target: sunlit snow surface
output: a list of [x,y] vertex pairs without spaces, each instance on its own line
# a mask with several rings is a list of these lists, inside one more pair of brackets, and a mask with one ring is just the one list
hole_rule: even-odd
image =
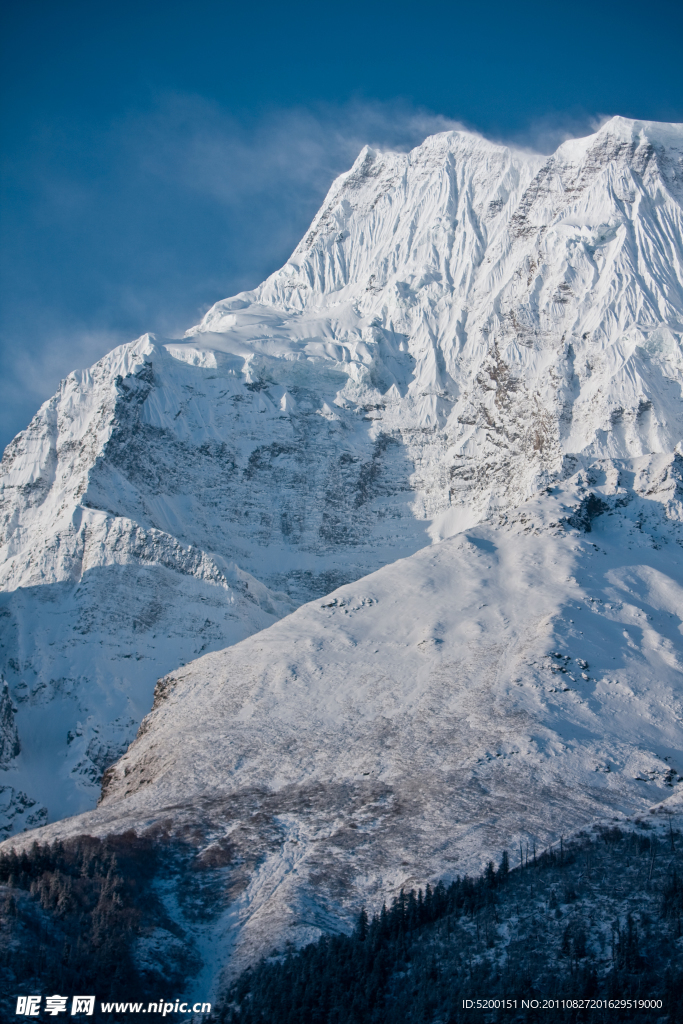
[[140,739],[109,773],[106,800],[98,812],[50,831],[118,828],[164,818],[234,846],[232,902],[224,928],[240,957],[287,933],[297,940],[351,911],[363,899],[416,875],[459,869],[528,830],[540,839],[614,809],[625,812],[653,803],[676,786],[681,763],[681,456],[674,453],[683,435],[683,127],[614,119],[591,138],[566,143],[550,158],[514,151],[461,131],[435,136],[407,155],[363,150],[351,171],[339,178],[291,260],[257,289],[219,303],[181,340],[141,338],[69,377],[4,453],[1,487],[0,666],[10,688],[0,693],[0,805],[7,833],[94,807],[102,773],[124,751],[151,705],[155,680],[174,672]]
[[272,627],[224,651],[211,653],[161,680],[155,705],[128,752],[108,774],[105,799],[97,811],[40,830],[43,838],[135,828],[166,831],[196,848],[199,864],[220,864],[220,892],[211,922],[196,926],[183,919],[171,890],[165,895],[177,917],[199,940],[207,932],[214,972],[228,959],[230,970],[266,949],[311,938],[402,887],[481,868],[487,858],[531,840],[540,847],[592,820],[639,813],[676,793],[683,770],[682,620],[683,616],[683,458],[678,456],[595,463],[514,511],[413,555],[302,607]]

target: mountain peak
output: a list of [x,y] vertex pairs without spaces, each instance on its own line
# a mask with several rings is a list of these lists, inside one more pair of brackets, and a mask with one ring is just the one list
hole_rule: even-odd
[[581,160],[588,151],[600,146],[607,139],[619,143],[637,147],[649,143],[676,152],[683,148],[683,124],[660,122],[626,118],[618,115],[605,120],[595,132],[585,137],[568,140],[559,147],[555,154],[558,159]]

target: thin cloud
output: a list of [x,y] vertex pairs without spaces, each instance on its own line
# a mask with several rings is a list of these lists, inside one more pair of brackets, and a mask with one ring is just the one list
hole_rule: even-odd
[[495,140],[515,145],[532,152],[548,155],[554,152],[562,143],[574,138],[580,138],[595,133],[611,116],[597,116],[584,111],[565,112],[550,112],[540,118],[533,119],[523,131]]
[[[154,106],[96,129],[55,123],[35,134],[31,151],[15,158],[6,175],[10,193],[3,254],[5,288],[0,366],[1,440],[4,446],[70,370],[91,364],[109,349],[148,330],[167,336],[180,336],[216,300],[255,286],[288,258],[315,214],[333,179],[350,166],[365,143],[381,149],[409,150],[433,133],[466,127],[461,123],[400,101],[389,103],[357,101],[341,105],[265,110],[258,119],[242,121],[213,102],[198,96],[171,93],[159,96]],[[591,128],[584,115],[537,121],[524,135],[508,141],[542,151]]]

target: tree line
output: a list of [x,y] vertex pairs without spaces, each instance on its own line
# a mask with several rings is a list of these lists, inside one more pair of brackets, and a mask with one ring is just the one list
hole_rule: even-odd
[[[679,856],[674,849],[660,856],[656,873],[657,839],[649,834],[628,834],[610,828],[597,840],[587,838],[521,859],[522,865],[511,872],[508,853],[504,852],[498,868],[490,861],[482,875],[401,893],[371,917],[362,909],[352,934],[328,936],[286,956],[270,958],[244,973],[228,992],[219,1015],[222,1024],[444,1024],[467,1020],[542,1020],[543,1011],[522,1008],[521,999],[609,999],[662,1000],[661,1006],[642,1009],[615,1008],[584,1011],[570,1007],[553,1010],[553,1020],[632,1020],[683,1024],[683,941],[680,934],[683,903]],[[463,999],[517,999],[517,1009],[479,1011],[463,1008]]]

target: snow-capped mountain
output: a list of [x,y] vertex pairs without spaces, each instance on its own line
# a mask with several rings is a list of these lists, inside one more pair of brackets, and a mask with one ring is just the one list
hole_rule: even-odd
[[123,752],[150,706],[155,679],[199,655],[242,641],[302,604],[524,503],[541,489],[596,461],[671,453],[683,435],[683,230],[683,128],[613,119],[590,138],[564,143],[550,158],[515,151],[461,131],[437,135],[407,155],[364,150],[350,171],[335,182],[318,216],[287,264],[256,290],[219,303],[180,341],[144,338],[116,350],[88,371],[72,374],[5,451],[2,473],[1,668],[9,687],[0,708],[6,828],[13,831],[94,806],[102,771]]

